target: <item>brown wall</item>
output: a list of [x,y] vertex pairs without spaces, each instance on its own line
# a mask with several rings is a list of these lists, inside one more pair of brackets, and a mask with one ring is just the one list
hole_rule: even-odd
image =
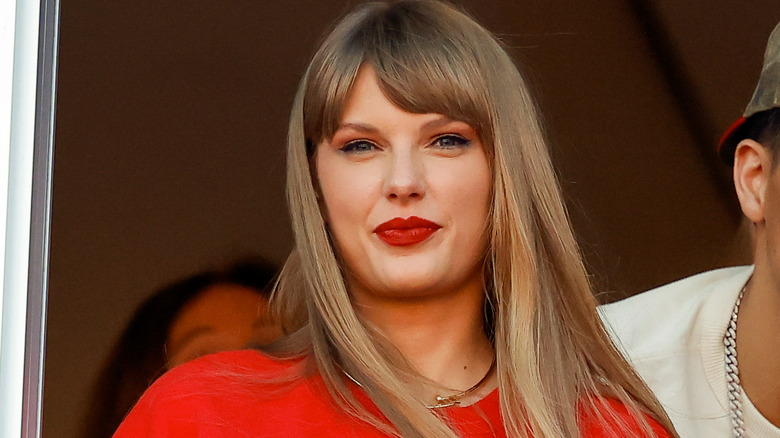
[[[44,414],[44,437],[68,437],[74,429],[95,371],[136,304],[163,282],[251,251],[281,262],[292,245],[285,204],[283,149],[288,112],[297,81],[321,32],[354,1],[273,1],[221,0],[108,2],[63,0],[62,4]],[[537,88],[573,220],[600,290],[633,293],[692,273],[744,259],[734,248],[738,214],[723,170],[706,165],[719,133],[740,114],[758,74],[765,39],[780,16],[776,0],[763,0],[748,12],[738,8],[744,2],[684,2],[501,0],[463,2],[485,25],[503,38]],[[648,29],[648,14],[637,14],[636,4],[649,6],[651,21],[671,45],[665,46]],[[661,53],[674,55],[671,74]]]

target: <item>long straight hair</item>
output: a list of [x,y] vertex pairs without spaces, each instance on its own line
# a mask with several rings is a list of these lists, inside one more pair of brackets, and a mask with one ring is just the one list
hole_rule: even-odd
[[[454,437],[458,434],[408,389],[420,378],[392,346],[359,317],[352,306],[343,273],[320,209],[314,156],[316,144],[331,137],[338,127],[348,94],[361,66],[369,65],[375,70],[381,91],[397,106],[412,113],[438,113],[469,123],[479,134],[491,164],[493,182],[486,267],[486,332],[494,334],[501,410],[507,435],[521,437],[580,437],[578,422],[582,413],[616,424],[615,435],[621,437],[621,423],[602,399],[607,396],[622,401],[649,435],[653,435],[642,413],[647,413],[673,433],[673,427],[655,398],[616,350],[597,316],[593,294],[568,220],[535,105],[522,76],[499,42],[476,22],[447,3],[433,0],[405,0],[361,5],[339,22],[317,50],[300,84],[292,109],[288,137],[288,173],[287,192],[296,247],[283,268],[274,301],[290,335],[267,351],[279,357],[302,356],[310,360],[341,408],[389,433],[406,437]],[[354,398],[344,383],[344,371],[357,380],[391,424],[369,414]]]

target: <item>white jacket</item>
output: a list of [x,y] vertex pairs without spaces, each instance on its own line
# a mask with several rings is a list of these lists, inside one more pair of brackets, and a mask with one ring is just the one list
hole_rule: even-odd
[[[732,428],[728,409],[724,346],[723,340],[737,296],[752,274],[753,267],[734,267],[711,271],[693,276],[600,308],[601,315],[616,342],[665,408],[681,437],[732,437]],[[780,438],[780,430],[761,415],[743,394],[743,415],[747,437]]]

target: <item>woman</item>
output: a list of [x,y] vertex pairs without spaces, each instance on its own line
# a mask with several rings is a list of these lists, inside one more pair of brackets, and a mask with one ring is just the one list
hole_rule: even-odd
[[110,437],[130,410],[150,384],[168,370],[185,362],[210,353],[246,347],[249,342],[268,343],[280,335],[280,326],[269,317],[268,304],[272,281],[277,272],[277,267],[261,258],[253,257],[233,263],[224,269],[204,271],[167,285],[154,293],[139,306],[112,349],[95,381],[78,437],[88,438]]
[[596,315],[594,299],[563,206],[534,105],[522,77],[495,39],[474,21],[447,4],[426,0],[365,4],[344,18],[321,45],[303,78],[293,107],[288,138],[288,193],[296,245],[281,274],[275,299],[288,335],[262,351],[215,355],[179,368],[158,383],[129,416],[115,436],[182,436],[373,436],[435,437],[510,436],[514,437],[665,436],[673,430],[662,409],[611,344]]

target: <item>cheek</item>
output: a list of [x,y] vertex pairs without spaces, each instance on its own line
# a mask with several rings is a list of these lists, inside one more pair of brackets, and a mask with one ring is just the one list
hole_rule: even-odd
[[486,164],[482,165],[468,167],[450,172],[448,177],[449,181],[446,186],[451,188],[449,195],[456,212],[470,221],[479,221],[481,227],[487,219],[491,198],[492,177]]
[[381,187],[381,183],[377,186],[381,173],[375,166],[366,164],[356,165],[352,163],[346,163],[325,153],[317,161],[317,182],[321,196],[320,201],[320,207],[324,216],[331,226],[337,226],[339,221],[352,219],[365,216],[377,199],[377,187]]
[[468,196],[466,200],[475,210],[481,212],[482,216],[485,216],[489,208],[491,197],[491,188],[492,184],[490,175],[486,172],[468,186]]
[[486,247],[489,237],[490,222],[489,217],[490,213],[492,178],[490,171],[486,164],[470,174],[471,178],[465,178],[460,191],[459,204],[458,208],[464,212],[465,225],[469,230],[468,234],[472,243],[480,248],[478,251],[482,251]]
[[321,191],[320,208],[327,223],[332,227],[340,227],[346,222],[352,222],[359,213],[361,202],[361,194],[358,186],[357,190],[354,185],[347,182],[345,178],[337,178],[331,179],[327,177],[320,179]]
[[322,168],[318,176],[321,196],[319,205],[324,219],[337,245],[343,247],[352,235],[366,223],[366,219],[376,201],[374,186],[372,179],[376,178],[350,168],[338,168],[334,166],[327,166]]

